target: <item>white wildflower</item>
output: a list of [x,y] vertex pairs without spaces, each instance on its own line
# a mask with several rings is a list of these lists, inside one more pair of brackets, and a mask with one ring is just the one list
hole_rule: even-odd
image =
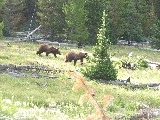
[[87,53],[88,56],[93,56],[93,54],[91,53]]
[[28,103],[24,102],[22,103],[25,108],[27,105],[27,104]]
[[3,99],[2,102],[7,104],[11,104],[13,102],[9,99]]
[[20,101],[15,101],[17,102],[14,102],[15,107],[16,106],[20,106],[21,105]]
[[2,111],[5,111],[9,109],[9,106],[3,106],[2,109]]
[[41,113],[45,112],[45,109],[44,108],[40,108],[39,111],[39,113]]

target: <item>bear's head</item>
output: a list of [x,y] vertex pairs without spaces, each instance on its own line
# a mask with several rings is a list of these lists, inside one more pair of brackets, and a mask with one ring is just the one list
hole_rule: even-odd
[[49,48],[47,52],[50,53],[57,54],[61,55],[61,53],[59,49],[60,48],[56,48],[52,46],[52,47]]
[[59,49],[60,48],[56,48],[56,53],[60,55],[61,55],[61,53]]
[[86,58],[88,55],[88,53],[86,52],[80,52],[79,55],[80,58]]
[[85,59],[88,55],[88,53],[84,53],[84,54]]

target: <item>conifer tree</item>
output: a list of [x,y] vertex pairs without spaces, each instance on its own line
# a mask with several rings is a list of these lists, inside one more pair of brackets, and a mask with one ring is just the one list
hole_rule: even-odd
[[2,6],[3,6],[5,2],[6,1],[2,0],[0,2],[0,36],[2,36],[3,35],[2,30],[4,28],[3,19],[1,16],[3,15],[1,15],[2,11]]
[[[25,1],[23,0],[7,0],[4,5],[3,10],[4,13],[3,16],[4,29],[3,30],[4,36],[8,36],[12,35],[12,32],[19,31],[23,29],[23,27],[28,20],[26,17],[27,13],[27,9],[28,9],[25,5]],[[26,30],[28,30],[27,28]]]
[[153,34],[152,38],[151,47],[159,50],[160,48],[160,38],[159,40],[160,36],[160,31],[159,33],[160,29],[160,21],[156,21],[158,22],[155,24],[154,23],[153,30]]
[[86,11],[84,7],[85,3],[85,0],[68,0],[67,4],[64,5],[63,10],[65,14],[65,18],[67,25],[68,29],[67,30],[68,34],[68,38],[72,40],[72,41],[85,42],[88,38],[88,31],[86,25],[87,18]]
[[[93,79],[99,79],[112,80],[116,80],[117,76],[117,72],[115,68],[114,68],[108,52],[110,45],[109,36],[106,25],[106,15],[104,10],[102,20],[102,25],[100,29],[99,28],[99,33],[97,35],[97,41],[98,41],[95,47],[94,48],[94,59],[90,60],[94,63],[92,65],[87,68],[83,71],[84,75],[85,75],[90,78]],[[108,24],[107,25],[108,27]]]
[[4,35],[3,34],[2,30],[4,27],[3,23],[4,22],[0,23],[0,37]]
[[105,4],[106,0],[87,0],[85,3],[85,8],[87,15],[87,20],[86,22],[87,26],[86,24],[89,34],[89,35],[88,39],[90,44],[94,44],[94,45],[96,44],[98,29],[102,23],[101,19],[102,17],[102,13],[105,8],[106,10],[106,6]]
[[0,3],[0,10],[1,10],[3,5],[5,2],[5,0],[1,0]]
[[42,26],[42,32],[46,34],[50,33],[51,37],[51,41],[53,41],[53,36],[60,35],[58,34],[62,34],[64,33],[64,29],[65,25],[64,15],[62,11],[63,4],[65,3],[65,0],[38,0],[38,4],[39,12],[38,10],[37,14],[39,17],[39,22]]

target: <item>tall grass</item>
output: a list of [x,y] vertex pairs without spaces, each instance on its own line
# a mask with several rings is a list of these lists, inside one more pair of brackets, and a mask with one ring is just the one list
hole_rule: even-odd
[[[27,113],[26,118],[31,119],[38,119],[38,117],[49,119],[69,119],[67,120],[76,119],[81,119],[90,114],[94,112],[94,107],[91,103],[87,101],[80,105],[78,103],[80,96],[86,92],[83,88],[79,91],[72,91],[72,88],[77,78],[68,79],[71,77],[66,74],[60,73],[55,73],[60,77],[55,79],[37,78],[28,77],[24,78],[18,78],[7,74],[1,71],[0,74],[0,120],[2,115],[8,117],[13,118],[19,116],[21,119],[22,115],[20,109],[25,111]],[[134,113],[141,109],[148,107],[155,108],[160,107],[160,90],[146,89],[133,89],[123,86],[109,85],[85,78],[88,85],[92,86],[95,90],[96,97],[98,102],[100,103],[101,99],[104,95],[108,94],[112,95],[114,99],[112,103],[105,109],[110,117],[117,115],[126,115]],[[65,54],[72,49],[76,49],[74,50],[79,51],[82,49],[61,46],[60,48],[62,55],[59,55],[56,59],[51,53],[47,58],[43,52],[42,57],[36,55],[36,51],[37,51],[40,44],[34,43],[17,43],[11,42],[9,47],[5,41],[1,40],[0,43],[0,64],[15,64],[20,65],[38,64],[42,64],[52,68],[67,70],[78,70],[82,68],[87,67],[89,63],[85,59],[83,67],[78,61],[76,66],[73,66],[73,63],[65,63]],[[137,69],[133,71],[128,69],[118,69],[118,79],[126,79],[131,76],[131,82],[139,84],[142,83],[149,83],[160,82],[160,74],[159,70],[153,70],[149,68]],[[136,56],[142,56],[148,59],[156,62],[160,62],[160,54],[157,52],[142,50],[134,47],[122,46],[112,46],[110,50],[111,54],[120,59],[126,56],[131,52]],[[88,46],[84,50],[92,53],[92,46]],[[47,82],[47,86],[40,86],[36,83],[44,83]],[[3,102],[8,99],[12,100],[10,104]],[[19,106],[14,103],[18,101],[21,103]],[[35,116],[31,116],[31,112],[35,113]],[[8,106],[8,111],[4,108]],[[44,111],[40,113],[41,109]],[[33,108],[33,111],[30,109]],[[59,117],[64,116],[61,118]],[[37,118],[34,117],[37,116]]]

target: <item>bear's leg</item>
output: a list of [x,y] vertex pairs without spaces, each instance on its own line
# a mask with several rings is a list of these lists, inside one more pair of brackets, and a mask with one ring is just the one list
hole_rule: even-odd
[[57,58],[56,54],[54,54],[54,57]]
[[66,58],[65,62],[69,62],[68,58],[67,60]]
[[70,59],[69,62],[72,62],[72,59]]
[[83,65],[83,59],[84,58],[80,59],[81,65]]
[[74,60],[74,67],[76,64],[77,60]]
[[36,54],[39,55],[40,53],[38,50]]
[[50,53],[46,52],[46,56],[50,55],[48,54]]
[[41,53],[43,53],[39,51],[38,50],[36,54],[40,56],[42,56]]
[[66,58],[65,62],[68,62],[68,57],[66,55]]
[[72,62],[72,60],[70,60],[66,59],[65,62]]

